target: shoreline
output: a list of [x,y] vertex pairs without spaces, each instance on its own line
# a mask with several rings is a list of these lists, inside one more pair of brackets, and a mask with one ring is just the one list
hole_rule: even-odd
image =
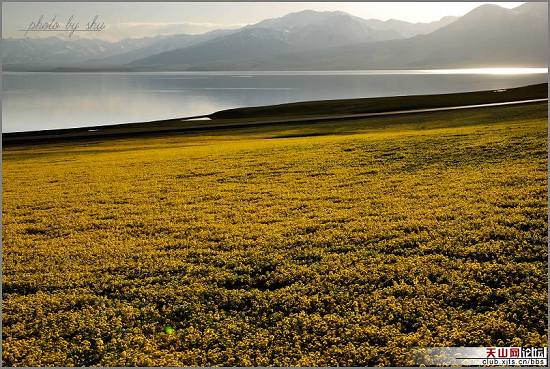
[[193,68],[189,69],[169,68],[148,68],[116,66],[106,66],[93,68],[87,67],[73,67],[67,66],[63,67],[35,66],[31,66],[27,68],[15,65],[5,64],[3,71],[5,73],[206,73],[219,74],[242,73],[258,74],[267,73],[317,73],[340,72],[344,73],[363,72],[377,72],[387,74],[399,74],[399,72],[420,72],[427,73],[435,71],[463,71],[467,74],[479,74],[474,70],[497,70],[501,69],[536,70],[540,71],[528,72],[527,74],[547,74],[548,65],[537,64],[512,66],[508,64],[500,66],[496,65],[486,66],[473,65],[469,66],[459,65],[448,65],[409,69],[405,68],[375,68],[363,69],[351,68],[303,69],[228,69],[224,70],[216,69],[207,69]]
[[[290,123],[311,123],[323,121],[364,118],[405,114],[418,114],[437,111],[487,107],[498,105],[541,102],[548,97],[548,83],[515,88],[447,94],[399,96],[388,97],[310,101],[264,106],[241,108],[224,110],[205,115],[141,122],[137,122],[109,125],[47,130],[2,133],[2,145],[17,145],[36,144],[72,140],[88,140],[149,135],[160,135],[191,132],[234,129],[264,125],[274,125]],[[209,118],[204,120],[196,118]]]

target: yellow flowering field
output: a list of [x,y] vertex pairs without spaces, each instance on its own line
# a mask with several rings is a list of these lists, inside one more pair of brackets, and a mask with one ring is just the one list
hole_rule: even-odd
[[258,128],[215,133],[7,147],[3,151],[3,329],[2,356],[4,366],[259,366],[412,365],[409,348],[435,346],[547,346],[547,103],[521,106],[413,115],[407,117]]

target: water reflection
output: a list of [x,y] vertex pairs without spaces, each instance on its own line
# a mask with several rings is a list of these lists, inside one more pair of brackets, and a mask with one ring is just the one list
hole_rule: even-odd
[[543,82],[547,82],[547,70],[543,68],[477,68],[469,69],[411,71],[342,71],[212,72],[110,73],[5,73],[3,80],[4,97],[2,116],[3,132],[47,129],[135,122],[206,114],[222,109],[310,100],[458,92],[477,90],[494,90]]

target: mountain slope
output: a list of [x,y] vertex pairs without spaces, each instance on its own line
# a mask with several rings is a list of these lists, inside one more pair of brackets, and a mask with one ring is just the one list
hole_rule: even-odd
[[119,68],[126,70],[194,70],[347,69],[380,69],[503,66],[547,66],[548,34],[547,3],[526,3],[514,9],[507,9],[494,5],[483,5],[460,18],[446,17],[436,22],[415,24],[396,20],[381,21],[373,19],[366,20],[343,12],[320,12],[311,10],[288,14],[279,18],[268,19],[236,30],[220,30],[198,35],[175,35],[123,40],[115,43],[98,40],[64,40],[53,37],[42,39],[7,39],[2,42],[2,60],[4,69],[45,70],[64,67],[88,70]]
[[365,20],[340,12],[325,12],[303,11],[296,13],[292,13],[280,18],[266,20],[254,25],[246,27],[230,35],[215,39],[198,45],[166,52],[131,62],[132,66],[153,67],[180,68],[218,62],[233,62],[250,58],[267,57],[283,53],[324,48],[351,44],[363,41],[374,41],[401,38],[399,34],[391,30],[375,30],[369,27]]
[[[412,38],[379,42],[367,42],[339,47],[282,54],[273,57],[240,62],[239,68],[252,69],[260,67],[264,69],[360,69],[425,68],[504,66],[547,66],[548,40],[547,3],[528,3],[515,9],[507,9],[492,5],[484,5],[475,9],[452,23],[429,34],[416,36]],[[236,67],[230,63],[209,63],[194,69],[232,69]]]
[[32,68],[76,66],[81,67],[95,67],[109,65],[124,65],[134,60],[166,51],[188,46],[226,35],[232,32],[228,30],[216,30],[204,34],[194,35],[183,34],[129,39],[125,39],[117,42],[113,42],[97,39],[69,39],[56,37],[40,38],[28,38],[16,39],[10,38],[2,40],[2,62],[4,66],[16,66],[20,68]]
[[223,60],[228,63],[232,63],[243,59],[260,57],[264,57],[277,54],[277,50],[291,50],[284,34],[273,30],[257,28],[259,29],[248,29],[242,30],[234,34],[209,41],[182,49],[178,49],[151,56],[133,62],[129,65],[142,67],[185,68],[210,62]]
[[391,30],[399,34],[404,38],[408,38],[423,34],[427,34],[432,32],[453,22],[458,19],[458,17],[450,16],[446,16],[437,21],[426,23],[411,23],[394,19],[383,21],[375,19],[369,19],[365,22],[373,29],[380,30]]
[[95,39],[87,39],[69,40],[56,37],[47,37],[49,38],[36,39],[32,38],[16,39],[9,38],[2,40],[2,60],[3,64],[31,64],[36,65],[40,64],[53,65],[76,62],[84,60],[100,55],[108,56],[128,50],[144,46],[149,42],[153,42],[152,38],[136,40],[126,40],[119,43],[112,43],[107,41]]
[[135,60],[141,59],[153,55],[176,49],[187,47],[202,43],[234,32],[231,30],[217,30],[202,34],[194,35],[182,34],[159,37],[157,41],[148,44],[142,47],[130,50],[130,51],[109,56],[89,60],[85,63],[92,65],[99,66],[115,66],[127,64]]

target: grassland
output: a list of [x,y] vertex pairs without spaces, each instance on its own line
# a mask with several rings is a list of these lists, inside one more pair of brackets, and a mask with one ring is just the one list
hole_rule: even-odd
[[547,104],[527,105],[319,124],[252,128],[208,134],[10,147],[3,150],[3,364],[7,366],[246,365],[412,365],[408,348],[422,346],[547,346]]

